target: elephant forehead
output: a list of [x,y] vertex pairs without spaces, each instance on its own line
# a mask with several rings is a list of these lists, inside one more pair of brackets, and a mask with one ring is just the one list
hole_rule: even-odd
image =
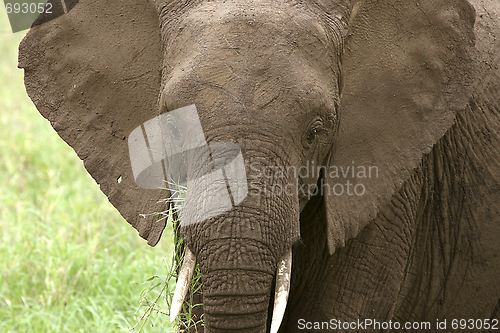
[[184,17],[179,22],[179,32],[191,34],[194,30],[201,43],[208,41],[221,40],[227,43],[231,40],[231,44],[225,47],[241,48],[250,44],[273,45],[279,44],[286,45],[294,45],[318,43],[324,46],[329,46],[327,33],[321,21],[310,12],[302,8],[278,1],[272,2],[253,0],[250,1],[212,2],[206,2],[188,11]]
[[303,91],[311,91],[310,87],[322,81],[321,87],[331,91],[337,91],[337,82],[331,82],[339,75],[337,48],[328,43],[327,33],[320,20],[309,13],[279,2],[250,1],[251,3],[235,1],[221,3],[216,1],[204,3],[190,10],[179,22],[176,33],[172,33],[168,44],[166,58],[169,68],[163,72],[165,81],[175,82],[182,77],[227,89],[233,95],[238,95],[241,88],[246,94],[250,90],[261,87],[270,92],[277,92],[276,88],[282,88],[288,91],[293,90],[294,95]]
[[187,11],[172,28],[166,57],[169,65],[163,73],[165,85],[162,94],[162,104],[170,109],[183,105],[188,101],[199,106],[205,105],[207,109],[228,105],[237,110],[263,110],[262,116],[269,117],[285,114],[306,114],[303,110],[320,109],[334,110],[334,100],[338,95],[338,60],[336,56],[337,49],[328,37],[329,30],[323,26],[322,21],[305,8],[293,7],[278,1],[271,3],[253,0],[244,3],[240,1],[222,2],[215,1],[203,3]]
[[333,110],[338,97],[338,86],[332,71],[324,71],[320,70],[308,61],[295,57],[279,59],[272,61],[268,59],[252,61],[244,58],[237,59],[229,58],[219,55],[219,57],[209,58],[201,57],[187,61],[188,66],[174,68],[166,78],[161,98],[161,103],[170,109],[189,103],[205,103],[238,105],[246,109],[265,109],[288,113],[294,110],[301,113],[305,110],[313,110],[324,109]]

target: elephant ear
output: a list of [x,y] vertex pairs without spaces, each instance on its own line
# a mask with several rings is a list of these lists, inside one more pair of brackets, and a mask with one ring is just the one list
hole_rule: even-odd
[[162,60],[161,40],[159,30],[159,20],[154,4],[145,0],[115,0],[111,1],[81,0],[66,14],[57,17],[39,16],[19,47],[19,67],[24,69],[26,90],[41,114],[48,119],[61,138],[69,144],[83,161],[85,167],[123,217],[153,246],[158,242],[166,222],[151,214],[166,210],[166,203],[161,201],[169,194],[164,190],[148,190],[139,188],[134,181],[128,149],[127,138],[134,129],[158,114],[157,108]]
[[374,0],[357,2],[352,11],[342,64],[342,72],[344,83],[340,101],[341,118],[337,145],[324,176],[323,185],[328,228],[328,246],[331,254],[349,239],[355,237],[362,228],[375,218],[381,208],[390,202],[393,196],[410,177],[417,166],[421,163],[423,155],[429,153],[434,145],[454,123],[456,112],[465,107],[468,101],[471,66],[470,52],[474,44],[473,28],[475,16],[474,10],[467,1],[457,0],[436,1],[432,0]]

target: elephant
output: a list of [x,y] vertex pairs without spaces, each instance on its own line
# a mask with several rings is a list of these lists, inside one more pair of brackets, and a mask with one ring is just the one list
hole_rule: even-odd
[[[191,113],[202,130],[201,141],[167,168],[190,184],[178,229],[188,250],[178,285],[187,285],[196,262],[202,274],[201,308],[198,314],[204,321],[190,330],[199,332],[406,331],[418,328],[439,331],[498,329],[500,316],[500,51],[500,4],[495,0],[184,0],[81,0],[70,12],[46,23],[41,15],[20,45],[19,67],[24,69],[26,91],[42,115],[49,120],[61,138],[74,149],[109,200],[151,247],[158,243],[166,222],[152,213],[169,210],[172,190],[163,186],[141,187],[134,170],[143,171],[134,161],[141,138],[150,129],[143,124],[166,113],[181,119]],[[232,185],[225,182],[216,193],[205,179],[241,153],[239,172],[244,172],[243,195],[235,200]],[[229,208],[192,220],[208,200],[217,204],[224,190],[233,193]],[[172,317],[178,312],[187,289],[177,289]],[[154,162],[166,165],[165,154]],[[153,151],[144,139],[143,151]],[[230,153],[218,145],[233,147]]]

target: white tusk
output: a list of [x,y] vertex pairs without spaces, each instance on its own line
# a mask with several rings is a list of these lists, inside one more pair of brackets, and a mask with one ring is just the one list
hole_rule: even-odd
[[185,256],[183,262],[179,275],[177,282],[176,287],[174,294],[170,311],[170,322],[173,323],[180,312],[189,287],[191,281],[194,273],[196,262],[196,258],[194,254],[187,248],[186,249]]
[[286,309],[289,293],[291,276],[292,258],[292,249],[280,260],[277,271],[274,305],[270,333],[277,333],[279,329],[281,323]]

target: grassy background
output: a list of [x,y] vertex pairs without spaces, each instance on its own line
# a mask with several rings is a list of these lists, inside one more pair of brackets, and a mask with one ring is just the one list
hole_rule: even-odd
[[[109,203],[71,148],[62,141],[48,123],[37,111],[26,94],[23,84],[23,72],[17,68],[17,46],[27,31],[12,34],[5,10],[0,7],[0,304],[0,332],[73,332],[126,332],[138,322],[146,307],[138,305],[150,282],[144,282],[153,275],[167,275],[167,269],[162,261],[165,255],[170,261],[172,248],[171,233],[166,233],[157,248],[150,248]],[[151,317],[141,332],[171,332],[167,315],[157,314]],[[146,296],[154,299],[156,289]],[[160,300],[159,305],[166,307],[165,301]]]

